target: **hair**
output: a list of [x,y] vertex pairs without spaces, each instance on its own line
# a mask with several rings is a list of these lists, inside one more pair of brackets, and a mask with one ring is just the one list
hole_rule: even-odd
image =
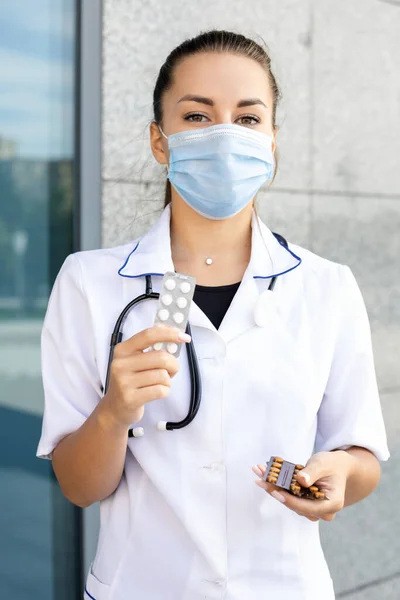
[[[153,105],[154,121],[161,126],[163,115],[162,106],[163,96],[173,83],[174,69],[186,58],[196,54],[210,52],[232,53],[252,59],[262,66],[265,71],[271,87],[273,97],[272,118],[272,126],[276,128],[276,111],[281,95],[277,81],[271,69],[271,60],[267,50],[253,40],[237,33],[221,30],[212,30],[185,41],[177,47],[169,54],[158,75],[153,94]],[[165,197],[165,207],[171,200],[171,188],[170,183],[167,179]],[[275,151],[275,166],[274,179],[277,171],[278,157]]]

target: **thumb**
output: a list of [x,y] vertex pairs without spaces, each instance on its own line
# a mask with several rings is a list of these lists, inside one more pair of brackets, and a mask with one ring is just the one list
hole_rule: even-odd
[[324,463],[318,455],[314,455],[307,463],[304,469],[297,473],[297,480],[302,486],[307,487],[311,486],[318,480],[327,475],[326,469]]

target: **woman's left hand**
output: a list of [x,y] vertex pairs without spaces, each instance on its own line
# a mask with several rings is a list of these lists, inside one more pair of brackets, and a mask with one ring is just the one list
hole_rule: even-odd
[[[352,456],[344,451],[335,451],[331,452],[321,452],[313,455],[307,463],[304,469],[297,474],[297,480],[304,488],[316,484],[321,491],[325,493],[325,500],[313,500],[299,498],[272,484],[259,479],[255,483],[277,500],[285,504],[288,508],[312,521],[324,520],[332,521],[340,510],[344,507],[346,486],[350,470]],[[258,465],[253,468],[253,472],[261,478],[265,475],[266,465]]]

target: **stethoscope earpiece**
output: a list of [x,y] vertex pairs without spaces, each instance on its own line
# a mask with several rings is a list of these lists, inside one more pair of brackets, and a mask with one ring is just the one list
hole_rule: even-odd
[[129,432],[128,436],[136,438],[144,436],[144,428],[142,427],[139,427],[129,430]]

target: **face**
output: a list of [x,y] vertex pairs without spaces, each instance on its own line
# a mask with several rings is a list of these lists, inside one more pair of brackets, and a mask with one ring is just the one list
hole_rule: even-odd
[[[166,136],[182,131],[199,129],[218,124],[235,124],[270,135],[275,134],[272,123],[273,97],[268,78],[264,70],[255,60],[234,54],[212,52],[196,54],[187,58],[175,68],[172,87],[163,95],[163,120],[161,126]],[[152,122],[151,129],[151,144],[153,153],[157,161],[162,164],[169,164],[168,141],[162,136],[157,125]],[[272,150],[276,150],[274,141]]]

